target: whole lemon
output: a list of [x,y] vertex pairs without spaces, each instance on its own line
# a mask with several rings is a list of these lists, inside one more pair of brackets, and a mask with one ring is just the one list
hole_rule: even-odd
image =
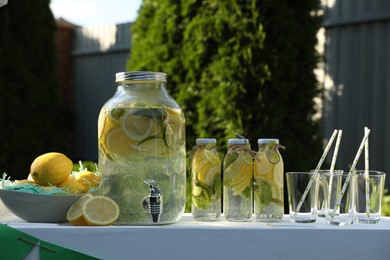
[[59,188],[63,188],[64,190],[69,191],[70,194],[79,194],[84,193],[88,190],[85,187],[73,178],[68,178],[67,180],[58,185]]
[[43,186],[52,185],[57,185],[67,180],[72,171],[73,166],[73,162],[65,155],[61,153],[55,152],[51,152],[42,155],[36,158],[31,165],[30,170],[30,174],[33,180],[38,184]]
[[93,172],[87,171],[80,171],[82,172],[77,172],[73,175],[75,175],[75,179],[88,190],[91,188],[99,186],[99,176],[95,175]]

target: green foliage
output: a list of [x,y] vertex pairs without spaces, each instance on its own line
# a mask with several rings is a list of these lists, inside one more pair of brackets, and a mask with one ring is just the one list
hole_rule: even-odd
[[0,111],[0,140],[2,151],[0,158],[0,170],[4,171],[14,179],[26,178],[29,172],[30,165],[37,156],[50,151],[57,151],[69,154],[70,149],[68,136],[65,110],[59,104],[57,81],[54,37],[55,33],[55,22],[49,7],[50,0],[31,1],[13,0],[0,9]]
[[81,161],[82,167],[80,166],[80,162],[78,163],[74,163],[73,166],[72,171],[76,171],[75,172],[79,171],[83,169],[85,170],[85,169],[92,172],[96,172],[98,170],[97,167],[97,163],[93,161]]
[[224,155],[228,138],[236,137],[236,132],[251,140],[252,148],[257,149],[257,138],[276,137],[288,148],[283,154],[285,165],[285,171],[314,169],[321,155],[322,147],[319,121],[313,121],[314,107],[313,98],[319,94],[319,88],[313,71],[319,61],[319,57],[315,50],[316,33],[320,26],[321,18],[313,14],[319,7],[319,0],[306,0],[302,1],[284,0],[277,1],[265,0],[228,0],[224,1],[208,0],[144,0],[137,19],[132,28],[132,39],[131,56],[127,65],[127,70],[139,70],[162,71],[168,74],[168,91],[178,102],[186,114],[188,148],[192,148],[197,137],[214,137],[218,139],[219,151]]
[[383,196],[382,206],[381,215],[384,216],[390,216],[390,194],[388,194],[388,190],[386,189]]

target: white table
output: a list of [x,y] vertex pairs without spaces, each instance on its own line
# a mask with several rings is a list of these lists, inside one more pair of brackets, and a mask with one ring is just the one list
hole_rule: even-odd
[[291,223],[287,214],[281,223],[268,224],[256,222],[242,223],[234,223],[225,221],[210,223],[192,221],[191,214],[185,214],[180,222],[165,226],[120,226],[98,227],[78,227],[68,224],[47,224],[27,223],[12,215],[0,215],[0,222],[45,241],[103,259],[225,259],[359,259],[390,259],[390,218],[386,217],[381,220],[379,224],[355,224],[345,227],[332,226],[325,223],[324,219],[320,218],[316,223],[308,224],[301,224]]

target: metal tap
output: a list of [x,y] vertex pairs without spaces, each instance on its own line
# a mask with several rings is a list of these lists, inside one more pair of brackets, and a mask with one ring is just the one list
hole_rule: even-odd
[[145,183],[149,185],[150,192],[148,196],[144,199],[143,204],[144,209],[150,214],[151,214],[153,221],[153,223],[158,223],[160,220],[160,216],[162,212],[163,206],[163,201],[158,186],[154,185],[149,181],[144,181]]

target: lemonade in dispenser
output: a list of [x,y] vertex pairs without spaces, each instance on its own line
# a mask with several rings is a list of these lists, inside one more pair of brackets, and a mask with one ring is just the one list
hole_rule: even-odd
[[157,225],[175,223],[182,217],[186,202],[186,164],[185,135],[185,119],[182,110],[172,97],[166,92],[166,74],[159,72],[122,72],[116,74],[117,89],[115,95],[105,103],[101,110],[98,121],[98,135],[99,159],[98,166],[101,180],[100,187],[101,194],[109,197],[116,201],[120,208],[120,215],[116,225]]

